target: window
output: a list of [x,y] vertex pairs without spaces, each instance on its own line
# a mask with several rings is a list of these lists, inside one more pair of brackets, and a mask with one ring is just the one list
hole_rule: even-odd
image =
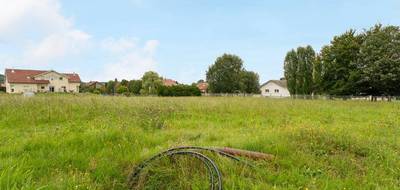
[[265,92],[268,93],[269,93],[269,89],[266,89]]
[[54,92],[54,87],[52,86],[50,86],[49,89],[50,92]]
[[46,88],[43,86],[41,86],[41,89],[44,90]]
[[63,77],[60,77],[59,80],[63,80]]
[[14,92],[14,89],[11,89],[11,92]]
[[275,93],[279,93],[279,89],[275,89]]

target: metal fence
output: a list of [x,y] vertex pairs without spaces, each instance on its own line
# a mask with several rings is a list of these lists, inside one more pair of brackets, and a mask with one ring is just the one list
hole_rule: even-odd
[[220,97],[248,97],[269,98],[277,98],[294,99],[315,100],[350,100],[371,101],[400,101],[400,96],[370,96],[372,95],[366,96],[355,96],[351,95],[347,96],[325,95],[293,95],[288,97],[286,96],[264,96],[260,94],[255,94],[233,93],[204,93],[203,96]]

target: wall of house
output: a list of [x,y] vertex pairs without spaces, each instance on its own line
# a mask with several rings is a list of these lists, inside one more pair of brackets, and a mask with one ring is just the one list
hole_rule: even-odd
[[47,86],[47,91],[51,90],[50,89],[50,87],[54,87],[54,92],[64,92],[64,88],[62,87],[65,87],[65,89],[68,93],[69,88],[68,90],[69,85],[68,78],[65,76],[55,72],[51,72],[35,77],[35,80],[47,80],[50,82]]
[[[6,86],[6,92],[9,93],[17,93],[32,92],[37,92],[37,84],[11,84],[7,83]],[[14,89],[14,91],[12,92],[12,89]]]
[[[287,88],[284,88],[280,86],[273,82],[270,82],[260,88],[262,97],[263,96],[280,97],[289,97],[290,95],[290,94]],[[275,92],[275,90],[279,90],[279,92]],[[268,90],[270,92],[267,92],[267,88]]]
[[68,92],[79,93],[79,91],[80,83],[69,83],[68,90],[67,89]]

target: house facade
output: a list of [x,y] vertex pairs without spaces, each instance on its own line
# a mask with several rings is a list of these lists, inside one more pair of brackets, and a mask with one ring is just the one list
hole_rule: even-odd
[[44,70],[32,70],[10,69],[5,69],[5,82],[6,92],[8,93],[43,92],[61,92],[78,93],[81,82],[80,76],[75,73],[61,73],[51,70],[48,71]]
[[287,81],[285,80],[271,80],[261,85],[260,90],[261,90],[261,94],[262,96],[271,97],[290,97],[290,95],[289,91],[287,87]]

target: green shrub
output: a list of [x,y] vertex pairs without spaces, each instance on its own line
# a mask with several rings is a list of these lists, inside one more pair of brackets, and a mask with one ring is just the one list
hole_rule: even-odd
[[161,96],[201,96],[201,93],[199,89],[195,86],[191,85],[187,85],[179,84],[180,85],[170,86],[163,86],[158,89],[158,95]]
[[122,86],[122,85],[118,87],[117,92],[119,94],[123,94],[128,92],[129,91],[127,87],[126,86]]

